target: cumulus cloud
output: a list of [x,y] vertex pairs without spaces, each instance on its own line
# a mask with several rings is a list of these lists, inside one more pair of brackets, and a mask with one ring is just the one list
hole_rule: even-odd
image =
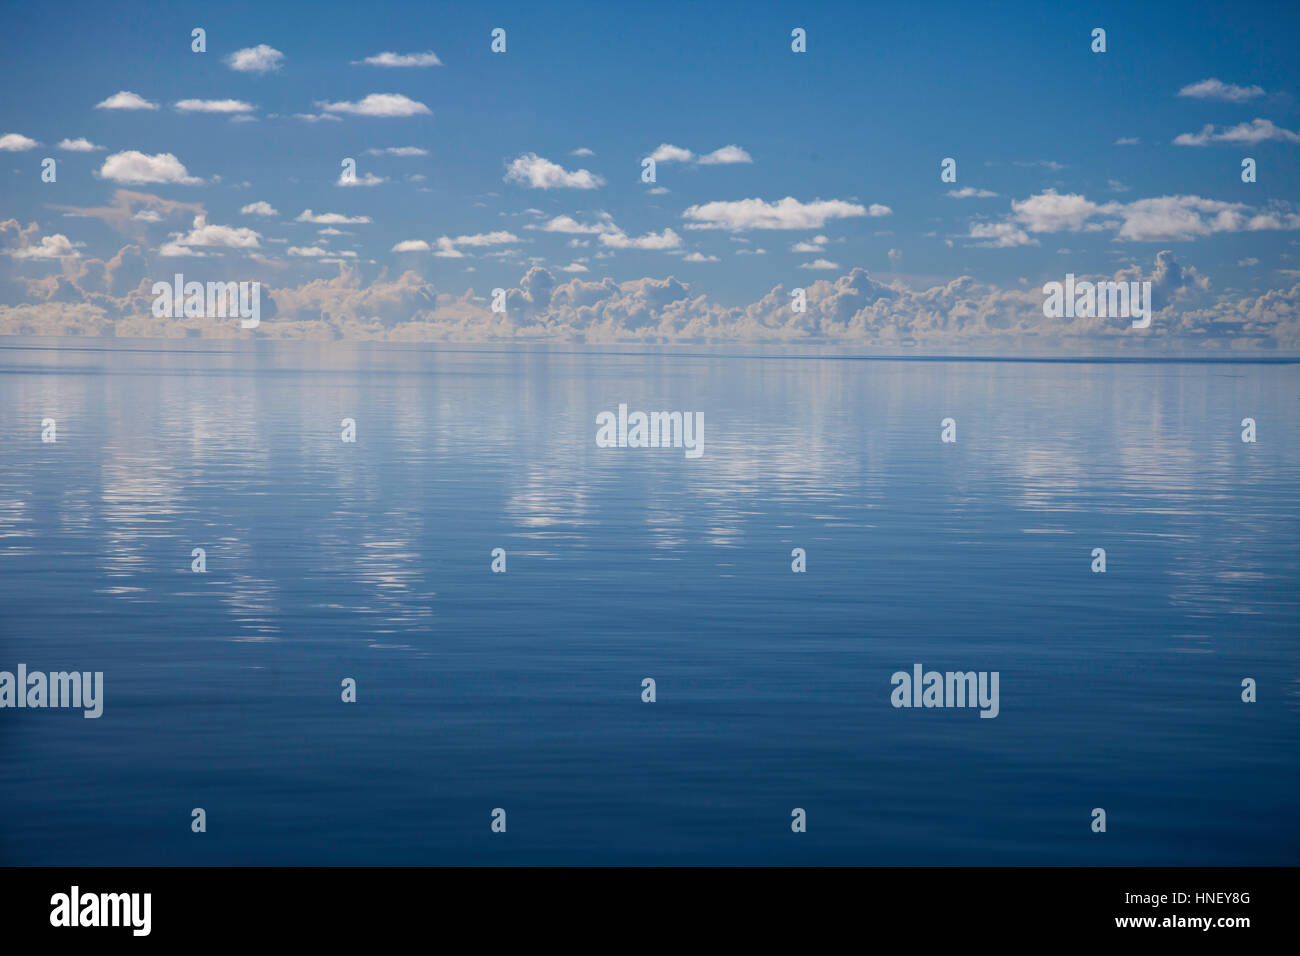
[[1038,245],[1038,240],[1032,238],[1022,229],[1011,223],[1003,222],[999,223],[971,223],[969,238],[983,240],[974,245],[988,247],[1007,248]]
[[358,102],[341,101],[337,102],[321,102],[317,105],[327,113],[340,113],[352,115],[373,117],[396,118],[420,115],[431,115],[431,110],[424,104],[397,93],[376,93],[368,95]]
[[100,151],[105,149],[105,147],[96,145],[84,138],[71,139],[65,138],[59,142],[57,148],[61,150],[76,152],[83,152]]
[[689,150],[666,143],[663,143],[650,154],[649,158],[657,163],[680,162],[691,162],[694,158],[694,154]]
[[1197,133],[1182,133],[1173,140],[1174,145],[1193,146],[1204,146],[1214,143],[1227,143],[1251,145],[1270,140],[1295,143],[1300,141],[1300,134],[1277,126],[1271,120],[1256,118],[1248,123],[1244,122],[1233,127],[1217,128],[1211,124],[1207,124]]
[[39,145],[38,141],[17,133],[7,133],[0,137],[0,151],[24,151],[29,150]]
[[53,234],[42,237],[35,245],[26,245],[5,251],[15,259],[50,259],[77,258],[80,254],[69,239],[64,234]]
[[1209,78],[1183,87],[1178,92],[1177,96],[1237,103],[1242,103],[1263,95],[1265,90],[1256,85],[1246,87],[1225,83],[1216,78]]
[[629,237],[621,231],[607,232],[602,232],[599,237],[602,244],[612,248],[621,249],[650,250],[662,251],[678,248],[681,244],[680,236],[671,229],[665,229],[660,233],[651,232],[638,238]]
[[190,176],[185,166],[171,152],[150,155],[134,150],[128,150],[111,155],[106,158],[98,174],[102,178],[129,184],[142,184],[149,183],[194,185],[203,182],[200,178]]
[[360,61],[352,61],[353,65],[368,65],[395,68],[417,68],[437,66],[443,65],[440,60],[432,50],[420,53],[400,54],[393,52],[383,52],[366,58]]
[[310,209],[306,209],[294,220],[300,222],[308,222],[322,225],[365,224],[372,222],[369,216],[357,216],[351,217],[336,213],[326,213],[316,214]]
[[838,264],[830,261],[824,258],[819,258],[812,261],[800,264],[799,268],[811,270],[836,270],[840,268]]
[[620,232],[608,213],[599,213],[597,222],[591,223],[582,223],[567,215],[561,215],[550,220],[541,227],[542,231],[572,234],[598,234],[608,232]]
[[275,216],[279,215],[278,211],[269,203],[265,201],[258,201],[242,206],[239,212],[244,215]]
[[256,108],[248,103],[233,99],[212,100],[190,99],[183,99],[174,104],[175,109],[181,112],[195,113],[240,114],[253,112]]
[[791,246],[791,252],[798,253],[820,253],[822,249],[829,241],[828,237],[824,235],[817,235],[808,240],[796,243]]
[[572,151],[570,154],[576,157],[585,157],[594,155],[594,151],[589,148],[581,147]]
[[604,185],[604,179],[584,169],[569,172],[559,165],[534,153],[526,153],[518,157],[508,165],[504,178],[504,182],[514,182],[532,188],[548,189],[559,188],[594,189]]
[[[1117,238],[1136,241],[1184,241],[1217,233],[1300,229],[1300,217],[1281,204],[1267,210],[1258,210],[1247,205],[1186,195],[1155,197],[1125,203],[1114,201],[1098,204],[1079,194],[1059,194],[1049,189],[1028,199],[1012,202],[1013,220],[1031,233],[1042,233],[1114,230]],[[991,230],[998,229],[1006,240],[998,245],[1026,245],[1025,241],[1015,241],[1014,224],[1001,223],[972,227],[972,238],[997,238]],[[976,228],[983,230],[983,235],[977,235]]]
[[733,144],[722,147],[699,158],[698,163],[702,165],[719,165],[753,163],[752,157],[741,147]]
[[206,255],[199,250],[214,247],[237,249],[259,249],[260,234],[248,227],[234,227],[207,223],[205,215],[195,216],[192,228],[188,233],[176,235],[159,249],[159,255],[171,257]]
[[157,104],[152,103],[135,93],[128,91],[120,91],[95,105],[95,109],[122,110],[154,110],[158,108]]
[[724,229],[732,231],[743,231],[759,229],[803,229],[820,228],[830,219],[890,215],[891,209],[874,203],[869,210],[860,204],[837,200],[818,200],[808,203],[802,203],[791,196],[769,203],[757,198],[734,201],[721,201],[689,206],[681,216],[689,221],[687,229]]
[[284,59],[283,53],[266,44],[260,44],[253,47],[241,49],[231,54],[225,58],[225,62],[232,70],[262,74],[279,70]]
[[998,193],[988,190],[968,186],[958,189],[949,189],[947,195],[953,198],[961,199],[970,198],[990,198],[997,197]]
[[429,244],[424,240],[406,240],[399,242],[393,246],[391,251],[400,253],[405,252],[426,252],[430,250]]
[[369,172],[359,177],[354,173],[349,177],[345,171],[341,171],[340,176],[335,185],[346,187],[372,187],[388,182],[387,177],[381,177]]

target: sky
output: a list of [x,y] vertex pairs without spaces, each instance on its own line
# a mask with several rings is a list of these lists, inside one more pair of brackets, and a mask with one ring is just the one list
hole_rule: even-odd
[[[1300,117],[1296,4],[1042,4],[692,3],[434,4],[9,4],[0,14],[6,89],[0,119],[0,332],[19,334],[593,341],[807,341],[883,350],[1300,352]],[[1153,282],[1157,319],[1147,331],[1120,321],[1044,317],[1042,285],[1069,275]],[[192,281],[258,281],[265,287],[264,324],[251,331],[227,320],[154,318],[151,285],[179,273]],[[792,289],[806,289],[808,311],[792,312]],[[490,310],[493,288],[507,289],[504,314]],[[940,179],[943,159],[955,159],[956,182]],[[1244,158],[1255,160],[1256,182],[1241,181]],[[806,31],[806,51],[792,51],[793,29]],[[355,182],[341,182],[344,159],[355,160]],[[505,30],[505,52],[491,50],[495,28]],[[1106,52],[1093,52],[1096,27],[1105,29]],[[645,158],[655,158],[655,182],[643,182]],[[194,52],[193,29],[203,28],[206,50]],[[44,159],[54,159],[54,182],[42,180]]]

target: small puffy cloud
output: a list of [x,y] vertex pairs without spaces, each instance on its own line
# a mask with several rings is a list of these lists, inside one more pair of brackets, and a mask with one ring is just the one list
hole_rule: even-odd
[[260,44],[254,47],[246,48],[236,51],[225,58],[225,63],[234,71],[263,74],[278,70],[282,64],[284,57],[283,53],[266,44]]
[[310,113],[295,113],[293,117],[309,123],[315,123],[325,121],[342,122],[341,118],[327,113],[314,114]]
[[691,162],[694,158],[694,154],[689,150],[667,143],[663,143],[648,156],[657,163],[676,162]]
[[242,206],[239,212],[244,215],[275,216],[279,215],[278,211],[269,203],[265,201],[258,201]]
[[142,209],[135,213],[131,218],[136,221],[151,223],[155,223],[163,221],[163,216],[157,211],[150,209]]
[[888,215],[890,211],[886,206],[872,205],[870,211],[860,204],[837,200],[818,200],[808,203],[802,203],[791,196],[769,203],[757,198],[734,201],[721,201],[689,206],[681,216],[691,221],[686,228],[693,229],[724,229],[732,231],[742,231],[758,229],[807,229],[820,228],[830,219]]
[[400,54],[393,52],[383,52],[366,58],[360,61],[352,61],[352,65],[367,65],[394,68],[417,68],[437,66],[443,65],[440,60],[432,50],[420,53]]
[[605,184],[603,178],[584,169],[569,172],[559,165],[534,153],[526,153],[518,157],[509,164],[504,178],[505,182],[514,182],[533,188],[548,189],[557,188],[595,189]]
[[80,254],[66,236],[61,234],[52,234],[41,238],[38,244],[21,246],[8,252],[13,258],[29,260],[48,259],[78,258]]
[[437,239],[438,251],[433,254],[441,258],[464,258],[466,254],[455,248],[453,240],[449,237],[444,236]]
[[561,268],[560,271],[568,273],[584,273],[589,271],[586,265],[575,262]]
[[17,133],[8,133],[0,137],[0,151],[22,151],[29,150],[39,145],[38,141]]
[[573,150],[570,155],[577,157],[594,156],[594,151],[585,147],[580,147],[580,148]]
[[247,102],[231,99],[215,100],[186,99],[175,102],[174,107],[181,112],[194,113],[243,114],[253,112],[256,108]]
[[342,170],[336,185],[344,187],[370,187],[379,185],[388,181],[386,177],[381,177],[369,172],[361,176],[354,175],[349,176]]
[[150,155],[134,150],[129,150],[116,153],[106,158],[98,174],[102,178],[130,184],[159,183],[192,185],[202,183],[200,178],[190,176],[185,166],[171,152]]
[[790,251],[796,253],[817,253],[822,251],[822,249],[829,241],[828,237],[824,235],[817,235],[808,240],[792,245]]
[[376,156],[381,155],[386,155],[400,157],[404,157],[425,156],[429,155],[429,151],[419,147],[411,146],[401,147],[371,148],[367,150],[367,154]]
[[120,91],[95,105],[95,109],[124,110],[154,110],[159,109],[157,105],[148,101],[134,92],[126,91]]
[[329,250],[317,246],[307,247],[301,247],[291,246],[286,250],[288,255],[296,257],[315,258],[338,255],[338,253],[333,253]]
[[1265,90],[1256,85],[1246,87],[1225,83],[1215,78],[1210,78],[1185,86],[1179,90],[1177,96],[1236,103],[1242,103],[1263,95]]
[[968,186],[957,189],[949,189],[947,195],[950,197],[959,199],[972,198],[993,198],[999,195],[995,192]]
[[706,155],[701,156],[698,160],[699,165],[719,165],[753,163],[752,157],[744,149],[739,146],[732,144],[720,148]]
[[812,261],[801,264],[798,268],[812,270],[835,270],[840,268],[838,264],[822,258],[819,258]]
[[458,246],[487,246],[520,242],[519,237],[508,231],[495,231],[493,232],[458,236],[452,241]]
[[430,245],[424,240],[417,240],[406,240],[399,242],[393,246],[391,251],[396,252],[426,252],[430,250]]
[[71,139],[65,138],[59,142],[57,148],[61,150],[76,152],[83,152],[100,151],[106,148],[96,145],[84,138]]
[[1227,143],[1251,145],[1270,140],[1295,143],[1300,141],[1300,134],[1277,126],[1271,120],[1257,118],[1247,123],[1242,123],[1232,127],[1217,129],[1213,124],[1207,124],[1197,133],[1182,133],[1173,140],[1174,145],[1193,146],[1204,146],[1214,143]]
[[1003,222],[999,223],[975,223],[971,225],[969,237],[983,241],[975,244],[986,247],[1007,248],[1022,246],[1037,246],[1039,241],[1032,238],[1022,229],[1012,223]]
[[365,224],[372,222],[369,216],[360,216],[350,217],[342,214],[332,213],[315,214],[311,209],[305,209],[294,221],[314,223],[322,225]]
[[194,218],[192,229],[189,233],[176,236],[173,240],[163,245],[159,251],[162,256],[186,256],[196,254],[192,251],[197,248],[216,247],[239,249],[260,249],[260,234],[248,227],[234,227],[207,223],[205,216],[199,215]]
[[680,236],[671,229],[666,229],[661,233],[657,234],[652,232],[638,238],[632,238],[621,232],[604,232],[599,235],[601,243],[612,248],[621,249],[652,250],[660,251],[678,248],[681,244]]
[[1079,231],[1089,218],[1101,211],[1101,207],[1079,194],[1058,194],[1053,188],[1022,201],[1012,201],[1013,216],[1033,232],[1055,232],[1063,230]]
[[542,231],[570,234],[599,234],[619,231],[608,213],[599,213],[597,223],[582,223],[567,215],[561,215],[550,220],[541,227]]
[[424,104],[397,93],[375,93],[368,95],[358,102],[341,101],[332,103],[322,102],[318,104],[326,113],[340,113],[360,116],[394,118],[422,115],[431,115],[431,110]]
[[697,251],[694,251],[683,257],[684,262],[698,263],[719,262],[719,257],[711,255],[705,255]]

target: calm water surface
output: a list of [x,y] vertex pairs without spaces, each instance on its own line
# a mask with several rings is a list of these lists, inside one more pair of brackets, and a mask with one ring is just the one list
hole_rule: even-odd
[[[529,350],[467,352],[298,345],[129,351],[89,344],[82,350],[0,347],[0,669],[104,671],[104,716],[92,721],[71,710],[0,710],[0,862],[14,864],[838,863],[843,864],[1300,864],[1300,725],[1300,370],[1295,365],[918,362]],[[912,667],[1000,672],[1000,716],[990,720],[969,709],[893,709],[889,676]],[[703,411],[705,454],[595,447],[595,415],[618,407]],[[791,808],[808,810],[808,833],[790,833]],[[508,810],[508,833],[489,832],[492,808]],[[807,549],[808,573],[790,573],[792,548]],[[1090,832],[1092,808],[1108,810],[1108,833]],[[1257,680],[1259,702],[1241,703],[1241,678]],[[207,834],[190,832],[191,808],[207,810]],[[340,702],[342,678],[358,681],[358,703]],[[340,442],[340,419],[356,419],[357,443]],[[958,420],[957,444],[939,442],[946,416]],[[1094,547],[1107,549],[1107,574],[1090,573]],[[641,703],[641,678],[657,680],[657,703]],[[1241,442],[1241,419],[1257,420],[1259,442]],[[508,573],[489,572],[495,547],[507,550]],[[45,417],[57,419],[57,444],[39,441]],[[190,572],[192,548],[206,549],[207,573]]]

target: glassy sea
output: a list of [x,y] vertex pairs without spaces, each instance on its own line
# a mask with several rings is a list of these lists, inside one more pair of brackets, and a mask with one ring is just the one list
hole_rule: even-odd
[[[915,361],[633,350],[85,343],[73,348],[0,343],[0,671],[103,671],[103,716],[62,709],[0,709],[0,863],[25,865],[346,864],[946,864],[1294,865],[1300,863],[1300,365],[1281,363]],[[596,415],[619,407],[704,413],[704,451],[596,447]],[[985,720],[975,708],[894,708],[891,674],[924,670],[999,672],[999,716]],[[807,833],[791,832],[792,809],[806,810]],[[191,832],[192,809],[206,810],[207,832]],[[506,833],[491,832],[493,809],[506,810]],[[1242,702],[1242,679],[1256,681],[1258,701]],[[1106,810],[1106,833],[1092,832],[1093,808]],[[506,551],[506,573],[491,572],[494,548]],[[1106,549],[1106,573],[1092,572],[1094,548]],[[191,571],[193,548],[205,549],[206,572]],[[807,572],[792,573],[794,548],[806,551]],[[356,703],[341,700],[343,679],[356,680]],[[946,417],[955,419],[957,442],[940,441]],[[342,419],[355,420],[356,442],[341,441]],[[41,441],[45,418],[56,420],[56,442]],[[656,701],[642,702],[645,677],[656,681]],[[1241,441],[1248,416],[1259,440]]]

